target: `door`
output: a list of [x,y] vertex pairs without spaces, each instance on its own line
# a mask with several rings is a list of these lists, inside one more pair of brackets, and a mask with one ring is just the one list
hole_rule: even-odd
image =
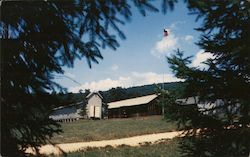
[[101,113],[100,115],[101,110],[100,107],[95,107],[95,118],[102,118],[100,117]]
[[90,106],[89,117],[94,117],[95,115],[95,106]]

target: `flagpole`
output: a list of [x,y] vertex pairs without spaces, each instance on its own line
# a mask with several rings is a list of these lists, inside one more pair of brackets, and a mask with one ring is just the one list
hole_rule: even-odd
[[162,115],[164,119],[164,93],[165,95],[164,90],[164,72],[163,74],[163,79],[162,88],[162,92],[163,96],[162,94],[163,99],[162,104]]

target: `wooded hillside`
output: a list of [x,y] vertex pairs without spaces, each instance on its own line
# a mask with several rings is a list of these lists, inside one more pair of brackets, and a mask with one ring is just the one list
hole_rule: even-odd
[[[159,92],[157,91],[157,87],[162,88],[166,89],[164,90],[174,91],[178,91],[178,97],[181,97],[181,91],[184,89],[185,83],[181,82],[171,82],[169,83],[162,83],[145,85],[141,86],[137,86],[133,87],[125,88],[120,87],[112,88],[106,91],[100,91],[101,94],[104,98],[104,102],[106,102],[106,103],[120,100],[137,97],[151,94]],[[84,92],[80,93],[71,93],[61,94],[57,94],[60,100],[61,100],[60,104],[56,105],[57,106],[66,106],[73,103],[85,100],[86,95],[90,92],[87,88]]]

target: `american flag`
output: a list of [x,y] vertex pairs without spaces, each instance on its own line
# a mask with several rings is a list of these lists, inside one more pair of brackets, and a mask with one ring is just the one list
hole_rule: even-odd
[[165,28],[163,33],[164,37],[168,36],[168,30],[166,29]]

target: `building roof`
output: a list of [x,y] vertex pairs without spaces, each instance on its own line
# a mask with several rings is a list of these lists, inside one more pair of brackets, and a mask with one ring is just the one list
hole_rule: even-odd
[[81,102],[73,103],[66,106],[61,106],[51,109],[54,110],[59,110],[64,108],[68,108],[80,105],[84,105],[84,103],[82,100]]
[[92,92],[85,97],[88,99],[93,95],[96,94],[102,99],[103,99],[102,95],[98,92]]
[[178,99],[175,101],[181,103],[181,105],[191,105],[198,104],[199,100],[197,96],[193,97],[191,97],[180,99]]
[[128,99],[114,102],[108,103],[108,109],[118,108],[121,107],[132,106],[146,104],[150,102],[155,99],[158,95],[157,94],[153,94],[151,95],[143,96],[135,98]]

